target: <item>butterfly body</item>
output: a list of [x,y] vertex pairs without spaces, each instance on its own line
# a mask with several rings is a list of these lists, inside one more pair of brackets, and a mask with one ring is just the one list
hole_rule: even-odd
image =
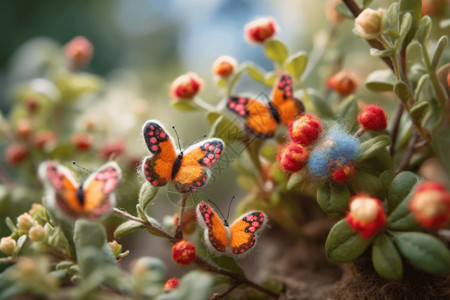
[[225,146],[224,142],[219,139],[208,139],[195,144],[182,151],[176,150],[174,141],[165,128],[156,120],[149,120],[144,124],[143,129],[144,140],[151,155],[143,159],[142,167],[142,171],[147,181],[156,186],[164,186],[173,181],[177,190],[182,193],[191,192],[195,192],[206,184],[210,176],[210,172],[208,168],[214,164],[223,154]]
[[208,204],[202,202],[197,205],[196,211],[197,213],[197,219],[202,228],[204,228],[204,241],[208,248],[214,253],[218,255],[229,255],[241,258],[254,249],[259,235],[266,226],[268,219],[265,213],[258,211],[247,213],[243,215],[230,225],[228,224],[227,220],[222,220]]
[[85,218],[93,220],[103,217],[110,212],[115,203],[115,198],[114,191],[120,182],[121,176],[121,170],[115,162],[109,162],[96,171],[91,174],[86,181],[79,185],[71,172],[65,167],[53,161],[47,161],[40,164],[38,172],[39,177],[44,184],[46,194],[45,199],[50,206],[56,207],[58,211],[72,219]]
[[228,99],[227,104],[228,109],[246,120],[245,127],[246,131],[260,139],[265,139],[274,136],[276,130],[279,124],[286,125],[297,116],[303,114],[305,110],[303,103],[300,100],[293,97],[293,83],[291,77],[286,74],[280,76],[275,86],[272,97],[272,100],[265,104],[249,97],[233,96]]

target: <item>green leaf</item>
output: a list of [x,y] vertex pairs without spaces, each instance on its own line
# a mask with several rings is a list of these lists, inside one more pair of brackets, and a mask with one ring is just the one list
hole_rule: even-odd
[[267,86],[274,86],[275,83],[277,78],[276,77],[275,73],[273,72],[269,72],[267,73],[266,73],[264,77],[264,81]]
[[444,51],[447,46],[448,42],[448,37],[444,35],[439,40],[437,44],[435,52],[434,52],[431,64],[432,70],[435,70],[437,67],[439,63],[441,57]]
[[368,6],[374,1],[372,0],[363,0],[363,9],[368,8]]
[[91,246],[96,248],[101,249],[104,244],[106,240],[106,236],[103,228],[100,224],[82,219],[80,219],[75,223],[74,234],[74,238],[75,244],[78,250],[84,247]]
[[[362,159],[358,159],[357,162],[358,169],[372,174],[378,176],[384,172],[388,171],[392,171],[393,167],[393,160],[389,153],[389,152],[386,148],[382,148],[376,151],[368,157]],[[380,176],[380,179],[383,183],[384,190],[387,190],[387,188],[384,184],[383,180]]]
[[139,198],[138,202],[141,208],[144,210],[148,205],[155,197],[159,189],[158,187],[151,185],[147,180],[141,187],[139,194]]
[[319,205],[323,211],[330,214],[335,213],[341,213],[348,208],[348,203],[351,196],[349,189],[346,185],[341,185],[325,183],[318,186],[317,192],[317,200]]
[[386,27],[388,28],[392,28],[396,30],[398,30],[399,26],[398,24],[399,22],[399,3],[397,2],[393,2],[389,7],[386,13]]
[[180,111],[196,111],[200,110],[193,102],[191,98],[186,99],[178,100],[180,99],[174,99],[171,101],[171,105],[176,109]]
[[390,57],[394,54],[395,50],[395,48],[386,49],[384,50],[380,50],[375,48],[371,48],[370,51],[370,55],[374,56],[375,57]]
[[375,92],[392,91],[394,86],[392,82],[394,82],[394,76],[390,70],[377,70],[368,75],[368,76],[365,83],[366,88],[370,90]]
[[336,223],[330,231],[326,241],[325,247],[325,251],[327,256],[332,262],[337,263],[341,263],[353,261],[363,254],[363,253],[369,246],[374,238],[367,238],[369,239],[362,238],[360,234],[352,229],[345,219],[343,219]]
[[426,82],[430,79],[430,75],[429,74],[425,74],[421,76],[417,84],[416,88],[414,92],[414,99],[418,100],[421,92]]
[[397,97],[404,103],[406,103],[410,98],[410,92],[409,87],[406,83],[402,81],[398,81],[395,85],[394,87],[394,91]]
[[403,199],[389,215],[387,219],[387,227],[393,230],[402,231],[413,230],[419,226],[414,216],[409,209],[408,205],[413,191],[411,190],[409,194]]
[[358,163],[362,162],[365,160],[369,159],[374,156],[379,152],[385,150],[388,145],[390,145],[391,141],[389,136],[387,135],[382,134],[370,139],[365,141],[366,142],[361,143],[358,159],[357,158]]
[[358,108],[357,104],[356,99],[353,94],[344,99],[339,105],[337,109],[337,114],[338,118],[341,123],[346,124],[345,127],[350,130],[354,123],[354,120],[356,120],[358,113]]
[[429,102],[425,101],[419,101],[421,102],[416,102],[412,108],[411,109],[409,113],[412,119],[418,122],[421,122],[425,116],[428,111],[430,107],[430,106]]
[[432,147],[435,152],[440,159],[444,166],[447,172],[447,174],[450,174],[450,139],[448,138],[450,135],[450,127],[448,126],[447,126],[433,134]]
[[88,73],[64,73],[59,76],[56,80],[56,84],[60,91],[62,95],[62,99],[71,100],[77,99],[81,95],[86,93],[95,92],[99,91],[104,83],[100,77],[96,75]]
[[305,90],[304,97],[304,101],[308,102],[308,101],[313,104],[315,112],[317,113],[320,118],[332,119],[334,118],[334,114],[329,103],[325,101],[319,93],[313,89],[309,88]]
[[268,58],[281,64],[283,64],[289,55],[289,51],[285,44],[281,41],[277,39],[269,39],[264,42],[264,47],[265,53]]
[[357,170],[353,178],[349,180],[347,184],[348,184],[355,193],[363,193],[367,194],[371,196],[384,197],[384,192],[383,185],[381,181],[378,177],[367,172],[361,170]]
[[302,172],[298,172],[291,174],[291,176],[289,178],[286,186],[288,190],[290,190],[305,179],[305,174]]
[[248,72],[249,76],[255,80],[262,83],[265,83],[265,78],[264,71],[262,71],[259,67],[252,63],[248,62],[247,62],[243,64],[244,69]]
[[135,231],[135,230],[143,228],[143,225],[140,223],[133,221],[128,221],[124,222],[118,226],[114,232],[114,238],[117,239],[118,239]]
[[432,24],[430,16],[426,15],[421,18],[415,37],[419,42],[420,43],[423,45],[428,37],[431,29],[431,24]]
[[211,257],[211,261],[216,265],[222,268],[230,271],[234,273],[239,275],[244,276],[244,272],[237,262],[233,257],[224,255],[220,256],[216,256],[214,255],[212,256]]
[[411,13],[412,21],[410,28],[403,43],[403,48],[405,48],[413,38],[414,37],[420,22],[422,10],[422,5],[421,0],[400,0],[400,13],[399,18],[403,19],[403,15],[407,13]]
[[450,271],[450,252],[446,245],[438,239],[428,234],[417,232],[403,232],[405,233],[396,232],[394,235],[394,240],[402,255],[413,265],[419,269],[434,274],[442,274]]
[[[225,142],[227,146],[231,145],[233,142],[240,141],[244,139],[245,135],[238,126],[231,121],[231,120],[217,112],[212,112],[207,115],[208,122],[212,125],[215,125],[215,133],[212,135],[222,139]],[[221,118],[220,122],[217,124],[214,124],[218,118]]]
[[387,196],[388,208],[390,212],[393,212],[396,207],[411,193],[414,187],[420,180],[418,176],[412,172],[405,171],[396,175],[392,181],[389,187]]
[[287,60],[285,64],[285,67],[286,71],[290,73],[294,78],[297,78],[301,76],[305,69],[307,64],[308,58],[307,54],[303,52],[297,52],[297,53],[290,56]]
[[403,276],[403,263],[401,257],[392,241],[384,234],[382,234],[375,239],[374,244],[372,248],[372,260],[374,268],[379,275],[383,278],[390,280],[401,280]]
[[[402,19],[399,38],[396,41],[394,46],[395,50],[401,49],[400,48],[410,29],[412,24],[412,17],[410,13],[405,13],[402,18]],[[408,44],[405,44],[405,48],[406,46]]]

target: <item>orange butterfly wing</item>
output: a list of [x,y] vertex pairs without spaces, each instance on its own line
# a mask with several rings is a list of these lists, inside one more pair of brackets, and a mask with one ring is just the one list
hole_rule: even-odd
[[270,138],[274,135],[277,128],[277,121],[274,119],[272,114],[268,105],[253,99],[245,97],[230,97],[227,102],[227,107],[233,112],[242,117],[246,119],[245,127],[246,131],[260,139]]
[[177,155],[174,143],[171,137],[163,126],[157,120],[148,120],[143,127],[143,131],[144,139],[148,148],[152,155],[144,158],[142,165],[142,170],[145,177],[153,186],[164,186],[172,179],[172,170],[177,157]]
[[229,246],[231,250],[232,254],[242,257],[256,245],[258,235],[260,234],[266,225],[268,220],[267,216],[264,212],[256,211],[245,214],[239,218],[230,226],[231,236]]
[[75,218],[83,213],[83,208],[77,196],[78,186],[71,172],[66,168],[52,161],[42,162],[39,168],[39,177],[45,185],[46,191],[46,199],[50,206],[56,207],[65,214]]
[[305,112],[305,108],[301,100],[297,99],[293,97],[293,82],[291,77],[286,74],[280,75],[280,77],[275,87],[273,92],[272,103],[278,111],[279,119],[280,123],[286,125],[297,116],[302,114]]
[[211,251],[217,254],[224,254],[228,245],[229,235],[223,222],[209,205],[201,201],[197,206],[196,210],[197,214],[197,220],[204,230],[204,239],[206,244]]
[[223,155],[225,146],[224,142],[219,139],[209,139],[193,145],[186,150],[183,155],[180,166],[176,175],[173,179],[176,188],[180,193],[194,192],[206,184],[210,176],[208,168],[214,164]]
[[91,175],[83,185],[84,186],[83,193],[84,194],[83,201],[83,215],[90,219],[96,219],[108,213],[115,204],[114,191],[120,182],[121,174],[119,167],[115,162],[110,162],[104,166],[99,170]]

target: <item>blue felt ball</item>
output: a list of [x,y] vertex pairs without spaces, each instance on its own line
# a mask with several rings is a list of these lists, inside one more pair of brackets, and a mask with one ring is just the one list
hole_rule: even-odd
[[314,176],[321,177],[325,177],[329,176],[328,163],[328,159],[325,154],[324,151],[320,150],[316,150],[311,153],[311,154],[309,158],[308,163],[307,165],[310,171]]
[[339,127],[334,127],[328,132],[329,137],[333,139],[335,143],[329,150],[329,155],[332,160],[337,160],[341,161],[345,163],[352,160],[356,159],[356,157],[360,148],[360,144],[359,139],[347,133]]

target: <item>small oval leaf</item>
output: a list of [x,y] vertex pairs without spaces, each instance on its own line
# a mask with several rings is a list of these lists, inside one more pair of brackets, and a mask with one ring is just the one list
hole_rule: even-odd
[[264,46],[265,53],[268,58],[281,64],[285,63],[284,62],[287,58],[289,54],[289,51],[285,44],[281,41],[277,39],[269,39],[265,41]]
[[308,58],[307,54],[303,52],[298,52],[288,58],[285,64],[285,68],[287,72],[288,72],[295,78],[297,78],[301,76],[301,75],[304,71],[306,67]]

